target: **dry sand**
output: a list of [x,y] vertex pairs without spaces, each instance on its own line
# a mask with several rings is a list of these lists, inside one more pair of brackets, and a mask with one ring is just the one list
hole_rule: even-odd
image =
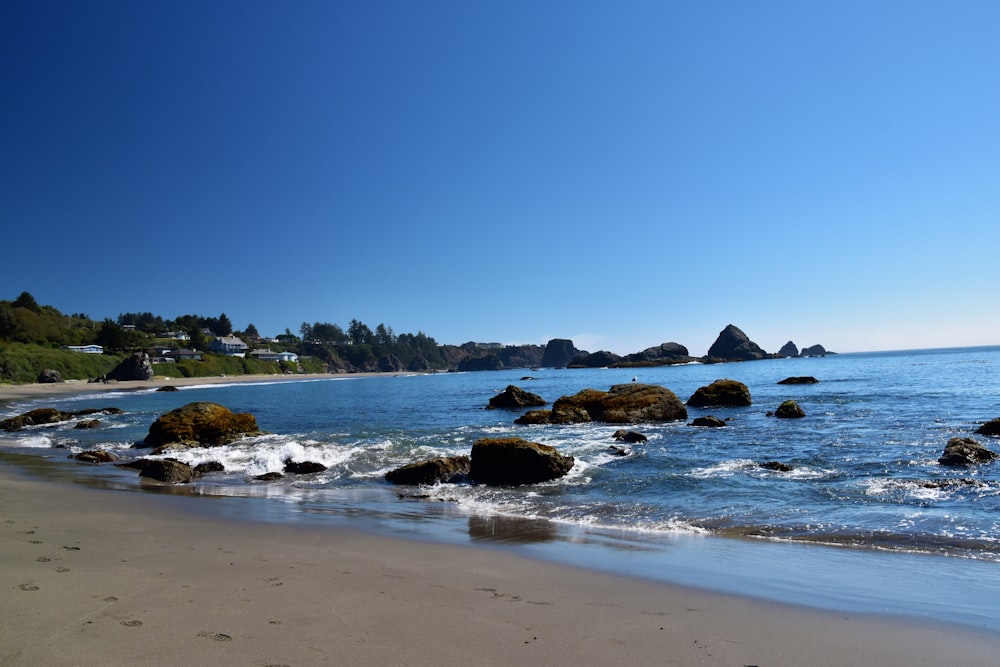
[[211,499],[104,490],[25,477],[6,462],[0,466],[0,665],[40,665],[561,665],[890,666],[995,664],[1000,636],[917,622],[817,611],[604,574],[521,558],[506,551],[398,540],[341,529],[228,521],[197,513]]

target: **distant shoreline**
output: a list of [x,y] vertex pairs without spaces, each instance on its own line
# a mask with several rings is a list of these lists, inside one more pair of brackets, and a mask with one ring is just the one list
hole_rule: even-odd
[[0,384],[0,404],[18,400],[120,391],[133,391],[155,389],[170,386],[179,387],[239,383],[284,382],[349,379],[384,376],[389,377],[415,374],[410,372],[368,372],[366,373],[334,374],[322,373],[283,375],[260,374],[199,377],[160,378],[152,380],[99,382],[77,381],[69,381],[54,383]]

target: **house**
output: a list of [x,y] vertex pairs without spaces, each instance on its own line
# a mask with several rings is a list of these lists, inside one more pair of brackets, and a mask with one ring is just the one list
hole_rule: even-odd
[[223,337],[216,337],[212,342],[207,345],[207,350],[229,356],[245,357],[248,347],[241,339],[233,336],[227,336]]
[[92,344],[90,345],[71,345],[63,346],[63,349],[67,349],[72,351],[95,354],[104,354],[103,346]]
[[171,359],[177,362],[185,360],[202,360],[202,354],[200,351],[187,349],[175,349],[177,350],[172,350],[164,354],[163,356]]
[[280,352],[274,352],[267,348],[265,349],[256,349],[251,352],[250,355],[262,361],[273,361],[278,362],[283,361],[295,363],[299,360],[299,356],[291,352],[284,351]]
[[184,340],[190,340],[189,334],[183,331],[165,331],[167,332],[160,333],[158,337],[163,339]]

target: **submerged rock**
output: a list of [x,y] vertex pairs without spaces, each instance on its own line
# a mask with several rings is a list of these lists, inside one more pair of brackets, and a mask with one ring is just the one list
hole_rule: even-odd
[[179,442],[196,442],[203,446],[215,446],[228,444],[244,436],[260,434],[253,414],[235,414],[223,406],[208,402],[195,402],[174,410],[158,418],[151,426],[142,446],[152,447]]
[[474,444],[471,454],[470,476],[474,481],[494,486],[513,486],[539,483],[563,477],[573,466],[575,461],[573,457],[560,454],[553,447],[516,438],[482,438]]
[[713,428],[724,427],[727,425],[725,421],[712,415],[707,415],[709,416],[698,417],[693,420],[690,425],[697,427],[708,427]]
[[88,463],[95,464],[109,463],[118,460],[118,457],[114,454],[110,452],[102,450],[88,450],[79,453],[72,457],[76,460]]
[[468,456],[455,456],[453,457],[440,457],[400,467],[385,474],[385,479],[391,483],[403,485],[431,485],[439,483],[454,483],[462,480],[470,473],[471,461]]
[[816,384],[819,380],[811,376],[791,376],[780,381],[776,384],[787,385]]
[[748,406],[752,404],[752,400],[748,387],[740,382],[727,379],[718,379],[707,386],[703,386],[696,390],[688,400],[687,405],[693,407],[739,406]]
[[504,391],[489,400],[489,408],[494,409],[498,408],[513,409],[542,406],[547,403],[544,399],[534,393],[528,392],[514,385],[508,385]]
[[320,463],[311,461],[297,462],[287,458],[284,462],[284,472],[292,474],[310,474],[327,470],[327,466]]
[[964,466],[988,463],[997,459],[1000,455],[988,449],[973,439],[956,437],[949,440],[942,455],[938,458],[939,465],[952,466]]
[[768,461],[757,464],[759,467],[765,469],[778,472],[790,472],[794,470],[794,467],[788,464],[776,461]]

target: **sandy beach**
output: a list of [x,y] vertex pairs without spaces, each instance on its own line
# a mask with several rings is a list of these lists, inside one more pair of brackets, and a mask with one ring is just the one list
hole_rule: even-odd
[[350,374],[306,374],[284,375],[236,375],[184,378],[159,378],[152,380],[130,381],[114,381],[106,383],[73,380],[60,383],[36,383],[20,384],[0,383],[0,403],[14,400],[31,399],[42,399],[48,396],[55,396],[116,391],[131,391],[161,388],[165,386],[172,386],[176,387],[221,384],[263,382],[289,382],[317,380],[330,380],[399,375],[404,373],[354,373]]
[[985,665],[993,661],[1000,637],[942,625],[819,611],[602,574],[522,558],[501,550],[404,541],[347,530],[219,520],[198,513],[198,506],[211,500],[159,494],[101,490],[28,477],[6,462],[0,464],[0,618],[0,665],[511,665],[804,665],[843,666]]

